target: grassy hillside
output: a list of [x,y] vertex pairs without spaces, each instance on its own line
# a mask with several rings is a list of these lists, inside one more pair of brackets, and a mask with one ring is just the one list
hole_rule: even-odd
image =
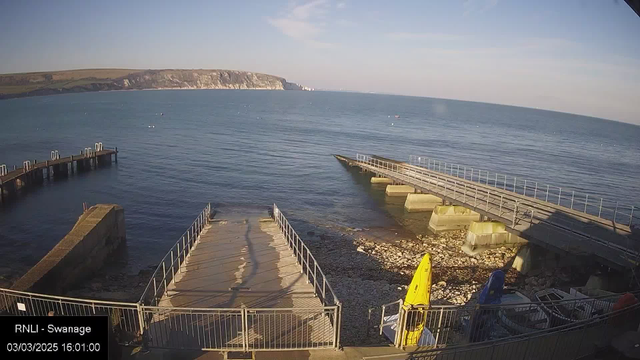
[[84,69],[76,70],[6,74],[0,75],[0,99],[67,93],[99,91],[153,89],[261,89],[284,90],[301,90],[301,86],[287,82],[281,77],[265,74],[234,70],[174,69],[152,70],[120,69]]
[[76,86],[88,85],[94,83],[105,83],[143,70],[127,69],[82,69],[80,70],[73,70],[46,72],[18,73],[10,74],[0,74],[0,94],[15,94],[26,93],[40,89],[67,89]]

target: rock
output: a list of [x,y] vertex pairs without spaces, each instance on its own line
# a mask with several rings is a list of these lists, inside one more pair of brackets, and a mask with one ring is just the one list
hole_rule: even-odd
[[444,281],[439,281],[437,284],[438,287],[446,287],[447,285],[448,284]]
[[362,246],[358,246],[356,250],[359,252],[366,253],[363,247]]

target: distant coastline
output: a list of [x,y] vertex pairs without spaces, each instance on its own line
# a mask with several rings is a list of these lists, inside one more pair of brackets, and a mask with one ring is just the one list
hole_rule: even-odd
[[8,74],[0,74],[0,99],[5,99],[70,93],[127,90],[201,89],[240,89],[263,90],[313,90],[298,84],[289,82],[285,79],[277,76],[246,71],[229,70],[175,69],[153,70],[119,69],[83,69],[77,70]]

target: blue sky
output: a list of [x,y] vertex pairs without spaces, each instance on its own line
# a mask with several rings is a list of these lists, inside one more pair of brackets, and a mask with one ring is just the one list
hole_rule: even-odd
[[588,115],[640,124],[639,87],[640,83],[640,18],[621,0],[466,0],[369,1],[343,0],[282,1],[63,1],[0,0],[0,73],[98,67],[149,68],[217,68],[246,70],[274,74],[311,87],[401,94],[478,101],[548,109]]

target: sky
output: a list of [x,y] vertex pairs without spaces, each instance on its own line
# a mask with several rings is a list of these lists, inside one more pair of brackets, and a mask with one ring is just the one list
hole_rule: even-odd
[[283,76],[289,81],[320,89],[386,93],[486,102],[562,111],[640,124],[640,19],[623,0],[340,0],[278,1],[274,0],[180,1],[139,0],[135,1],[58,0],[54,1],[0,0],[0,73],[107,67],[146,69],[174,68],[237,69]]

